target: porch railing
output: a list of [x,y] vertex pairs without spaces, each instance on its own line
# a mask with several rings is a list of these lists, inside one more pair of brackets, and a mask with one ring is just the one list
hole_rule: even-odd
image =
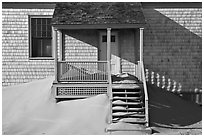
[[107,61],[59,61],[57,62],[58,64],[58,81],[61,82],[108,82],[108,76]]

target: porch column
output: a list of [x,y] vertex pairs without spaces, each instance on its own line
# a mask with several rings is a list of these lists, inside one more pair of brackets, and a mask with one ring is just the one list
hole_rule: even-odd
[[57,31],[59,32],[59,61],[63,61],[64,60],[63,57],[63,34],[62,30]]
[[143,32],[144,28],[140,28],[140,62],[143,62]]
[[111,59],[111,47],[110,49],[111,43],[111,28],[107,28],[107,61],[110,61]]
[[108,81],[110,85],[111,83],[111,28],[107,28],[107,55],[108,69],[107,67],[108,71]]
[[107,63],[108,76],[108,80],[109,84],[108,88],[108,92],[109,102],[110,100],[109,105],[110,103],[109,112],[108,123],[110,124],[112,121],[112,108],[111,110],[112,106],[112,100],[111,102],[112,98],[112,88],[111,84],[112,86],[111,77],[111,28],[107,28],[107,61],[108,65]]
[[54,67],[55,73],[55,78],[54,83],[57,83],[58,81],[58,74],[57,76],[58,69],[57,71],[58,66],[57,68],[58,65],[57,60],[58,62],[57,49],[57,29],[53,27],[52,28],[52,38],[53,36],[52,41],[53,53],[55,54],[53,54],[55,62],[55,69]]

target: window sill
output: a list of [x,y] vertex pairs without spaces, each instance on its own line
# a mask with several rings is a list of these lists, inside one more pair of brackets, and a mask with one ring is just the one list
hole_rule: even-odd
[[30,57],[29,60],[54,60],[54,58],[52,57]]

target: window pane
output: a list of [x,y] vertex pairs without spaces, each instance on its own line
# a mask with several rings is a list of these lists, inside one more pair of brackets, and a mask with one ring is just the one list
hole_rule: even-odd
[[41,57],[41,41],[42,40],[38,39],[33,38],[32,43],[32,57]]
[[37,37],[41,37],[41,25],[37,25]]
[[42,31],[42,37],[46,37],[47,35],[46,31]]
[[51,39],[41,39],[33,38],[32,43],[32,57],[52,57],[52,50]]
[[51,30],[51,25],[47,25],[47,30]]
[[47,37],[52,37],[52,31],[47,31]]
[[43,39],[43,56],[46,57],[52,57],[52,50],[51,43],[51,39]]
[[115,36],[113,34],[111,37],[111,42],[115,42]]
[[46,31],[47,27],[47,25],[42,25],[42,31]]
[[44,18],[42,20],[42,25],[46,25],[47,24],[47,20],[48,19]]
[[51,19],[49,18],[47,18],[47,24],[51,24]]
[[102,37],[102,42],[107,42],[107,37],[108,36],[104,35]]
[[41,18],[38,18],[37,20],[37,24],[39,25],[43,24],[41,22]]

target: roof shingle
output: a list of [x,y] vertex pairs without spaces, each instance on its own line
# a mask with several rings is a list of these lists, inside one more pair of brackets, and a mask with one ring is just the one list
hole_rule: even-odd
[[141,5],[140,3],[120,2],[110,3],[106,2],[71,2],[69,3],[57,3],[55,9],[52,21],[53,26],[54,25],[67,25],[71,24],[74,25],[81,24],[79,25],[87,24],[85,25],[94,24],[145,24],[145,19],[143,13],[141,9]]

